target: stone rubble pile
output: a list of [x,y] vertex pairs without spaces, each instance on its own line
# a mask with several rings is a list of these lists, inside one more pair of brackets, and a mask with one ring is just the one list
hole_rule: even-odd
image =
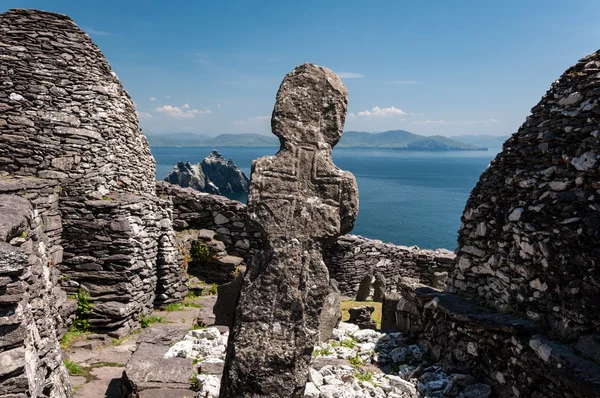
[[[487,398],[491,393],[491,388],[469,375],[455,373],[451,374],[445,372],[438,366],[430,365],[428,361],[428,352],[417,345],[409,343],[407,338],[401,333],[384,334],[373,330],[359,330],[356,325],[343,322],[333,330],[331,339],[318,345],[314,348],[312,361],[309,368],[309,380],[306,385],[304,396],[312,398],[405,398],[438,397]],[[228,333],[221,333],[215,326],[199,330],[192,330],[180,341],[175,343],[163,357],[168,358],[191,358],[197,367],[196,385],[198,389],[197,398],[218,398]]]

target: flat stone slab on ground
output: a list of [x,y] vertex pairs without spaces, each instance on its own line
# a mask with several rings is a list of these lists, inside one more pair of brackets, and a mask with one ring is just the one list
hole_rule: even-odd
[[190,386],[190,381],[193,376],[194,370],[192,359],[188,358],[164,358],[164,354],[168,351],[169,345],[163,345],[145,343],[140,344],[138,348],[132,356],[123,375],[123,382],[133,390],[139,392],[149,389],[162,388],[188,389]]
[[161,388],[159,389],[152,389],[143,391],[139,393],[140,398],[194,398],[196,395],[196,393],[188,389],[176,389],[168,388],[170,389]]
[[123,367],[99,367],[91,370],[91,373],[96,379],[84,384],[76,390],[75,398],[120,398],[120,392],[121,376],[125,368]]

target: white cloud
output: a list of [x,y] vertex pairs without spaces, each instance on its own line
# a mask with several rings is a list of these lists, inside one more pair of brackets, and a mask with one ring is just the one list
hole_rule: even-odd
[[218,108],[221,108],[223,106],[220,104],[218,104]]
[[137,112],[138,114],[138,118],[141,119],[147,119],[152,118],[152,114],[148,112]]
[[200,110],[196,109],[192,109],[189,104],[185,104],[181,107],[169,105],[165,105],[154,109],[158,112],[163,113],[170,117],[177,118],[195,118],[198,116],[202,116],[206,114],[210,114],[213,112],[208,109]]
[[390,83],[395,84],[406,84],[411,85],[418,84],[418,82],[413,80],[397,80]]
[[464,125],[487,124],[496,124],[501,122],[495,119],[488,119],[486,120],[456,120],[452,121],[444,120],[420,120],[414,121],[411,123],[418,125]]
[[339,78],[344,79],[350,79],[361,78],[365,77],[365,75],[360,73],[350,72],[340,72],[336,73]]
[[113,35],[109,32],[103,31],[92,29],[94,28],[89,28],[85,30],[87,31],[86,32],[91,35],[102,36],[108,36]]
[[271,116],[256,116],[258,117],[253,117],[243,120],[239,120],[234,122],[235,125],[250,125],[266,121],[271,119]]
[[356,114],[352,112],[350,112],[346,115],[350,118],[355,118],[356,116]]
[[376,106],[369,110],[358,112],[357,116],[370,117],[385,117],[402,115],[406,115],[406,113],[400,109],[395,107],[381,108]]
[[158,100],[154,97],[150,97],[149,100],[151,101],[155,101]]

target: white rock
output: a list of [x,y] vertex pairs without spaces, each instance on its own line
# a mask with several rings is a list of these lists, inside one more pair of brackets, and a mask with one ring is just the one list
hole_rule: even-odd
[[320,392],[318,388],[311,382],[308,382],[305,387],[305,391],[304,396],[310,398],[319,398]]
[[571,163],[577,170],[582,171],[587,171],[592,168],[596,165],[597,157],[596,153],[591,152],[587,152],[578,157],[572,159]]
[[364,330],[359,330],[354,333],[353,333],[352,337],[359,343],[374,343],[378,340],[383,336],[383,334],[371,329],[362,329]]
[[357,325],[345,322],[340,322],[340,323],[337,328],[334,329],[332,333],[332,337],[336,340],[341,341],[349,335],[351,335],[359,330],[359,328]]
[[530,287],[531,287],[534,289],[541,291],[545,291],[549,288],[548,287],[546,283],[542,283],[539,279],[536,279],[529,282]]
[[206,375],[202,374],[197,376],[198,381],[200,385],[200,389],[198,391],[197,398],[219,398],[220,387],[221,381],[219,377],[212,375]]
[[309,374],[308,378],[310,382],[312,382],[315,387],[319,387],[324,384],[323,383],[323,376],[316,370],[310,366],[309,370]]
[[164,358],[171,358],[175,357],[186,358],[191,356],[193,349],[193,341],[183,340],[176,343],[165,353]]
[[21,95],[16,93],[15,93],[11,93],[9,97],[10,100],[17,101],[22,101],[26,99]]
[[521,216],[524,211],[524,209],[522,208],[516,208],[510,213],[509,218],[508,216],[509,221],[516,221],[520,220]]
[[213,327],[203,329],[191,330],[187,333],[198,339],[206,339],[213,340],[220,339],[221,335],[218,329]]
[[329,375],[331,376],[325,376],[323,379],[324,384],[329,385],[343,385],[344,383],[343,381],[339,379],[335,376]]
[[583,97],[579,92],[576,92],[572,93],[568,96],[559,100],[558,104],[563,106],[567,105],[573,105],[578,103],[582,101]]
[[388,379],[391,386],[396,389],[395,393],[402,394],[407,394],[412,397],[417,395],[417,391],[415,386],[411,383],[405,380],[398,376],[390,375],[389,374]]
[[350,388],[345,388],[345,386],[331,385],[325,385],[320,388],[320,393],[319,398],[356,398],[356,394],[354,390]]

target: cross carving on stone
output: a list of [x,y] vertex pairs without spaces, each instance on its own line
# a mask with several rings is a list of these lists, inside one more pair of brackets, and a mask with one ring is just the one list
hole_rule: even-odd
[[358,210],[358,189],[353,175],[336,167],[332,161],[332,147],[341,139],[347,107],[347,92],[341,80],[330,70],[313,64],[302,64],[286,76],[279,89],[272,118],[272,132],[280,138],[281,148],[275,156],[263,157],[253,162],[248,205],[249,215],[263,227],[267,240],[266,249],[251,261],[238,302],[233,329],[231,333],[221,391],[221,398],[258,397],[302,397],[307,379],[308,366],[318,333],[319,317],[329,285],[328,271],[322,259],[322,246],[352,229]]

